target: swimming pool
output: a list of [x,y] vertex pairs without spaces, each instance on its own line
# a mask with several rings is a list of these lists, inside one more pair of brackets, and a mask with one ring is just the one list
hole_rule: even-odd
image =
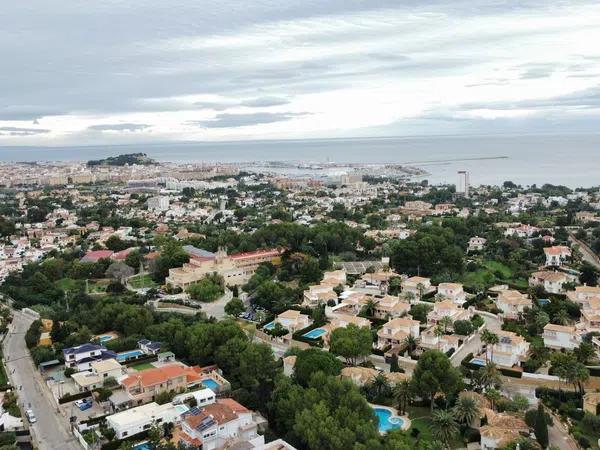
[[203,381],[202,379],[202,384],[206,387],[210,389],[215,392],[218,392],[220,388],[221,387],[219,383],[212,379],[204,379]]
[[321,328],[316,328],[304,334],[303,337],[305,337],[311,339],[316,339],[320,337],[326,333],[327,332],[325,329]]
[[485,366],[486,364],[485,360],[478,358],[473,358],[470,362],[473,364],[481,366]]
[[144,354],[141,350],[133,350],[131,351],[124,352],[117,354],[117,359],[119,362],[126,361]]
[[272,321],[264,326],[263,329],[270,330],[274,329],[275,327],[276,322],[274,321]]
[[113,339],[114,337],[111,335],[105,335],[103,336],[99,336],[98,339],[100,343],[104,343],[109,341]]
[[183,404],[177,404],[179,405],[175,405],[175,409],[179,412],[180,415],[185,413],[185,412],[189,411],[190,408],[187,405]]
[[405,421],[401,417],[393,416],[391,411],[387,409],[383,408],[379,408],[375,407],[374,410],[378,420],[378,428],[380,433],[383,433],[403,427]]
[[133,447],[134,450],[150,450],[150,447],[149,442],[144,442],[139,444],[138,444]]

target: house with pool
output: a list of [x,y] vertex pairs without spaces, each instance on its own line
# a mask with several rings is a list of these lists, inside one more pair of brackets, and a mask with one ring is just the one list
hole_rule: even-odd
[[130,374],[129,376],[122,378],[119,382],[126,394],[130,405],[139,405],[153,401],[160,394],[164,392],[171,392],[175,393],[199,386],[201,383],[201,375],[192,368],[180,363],[174,363],[158,367],[156,367]]
[[95,361],[91,363],[91,367],[89,371],[78,372],[71,375],[71,378],[77,387],[79,392],[90,391],[102,387],[106,379],[111,378],[117,380],[126,374],[125,368],[115,359],[106,359],[108,360]]
[[486,350],[487,354],[487,360],[492,362],[500,366],[509,367],[520,366],[527,358],[530,344],[522,337],[513,332],[501,330],[495,332],[497,333],[499,339],[499,343],[494,345],[488,345]]
[[146,431],[154,425],[161,425],[164,423],[175,423],[180,415],[181,412],[171,403],[160,405],[154,402],[129,409],[109,416],[106,419],[107,426],[115,431],[115,435],[117,439],[124,439]]
[[184,414],[181,423],[173,433],[174,444],[183,444],[204,450],[222,449],[226,444],[230,445],[239,442],[251,441],[259,437],[259,432],[266,428],[267,422],[261,415],[248,409],[233,399],[226,398],[218,400],[214,403]]
[[264,327],[267,331],[275,328],[276,324],[280,324],[283,328],[288,330],[290,333],[294,333],[296,331],[307,327],[311,325],[312,321],[308,315],[303,314],[299,311],[290,309],[276,316],[276,318],[271,322]]
[[105,346],[92,343],[87,343],[75,347],[71,347],[63,349],[63,354],[65,363],[65,367],[74,368],[78,371],[90,370],[92,362],[110,359],[118,359],[116,353],[108,350]]

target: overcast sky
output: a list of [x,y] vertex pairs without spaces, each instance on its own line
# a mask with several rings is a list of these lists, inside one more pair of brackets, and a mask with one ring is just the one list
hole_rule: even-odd
[[600,104],[600,1],[364,0],[15,0],[2,3],[0,22],[0,145],[49,145],[123,143],[178,140],[208,140],[487,133],[598,132]]

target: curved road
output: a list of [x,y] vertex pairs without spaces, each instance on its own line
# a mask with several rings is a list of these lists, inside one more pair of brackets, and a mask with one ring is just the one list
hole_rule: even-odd
[[67,419],[57,413],[57,407],[42,379],[38,371],[35,367],[25,344],[24,335],[35,318],[19,311],[13,310],[13,320],[3,344],[6,372],[19,397],[19,403],[23,411],[30,406],[37,418],[37,422],[29,427],[35,444],[42,450],[52,450],[57,449],[71,450],[82,449],[68,429]]

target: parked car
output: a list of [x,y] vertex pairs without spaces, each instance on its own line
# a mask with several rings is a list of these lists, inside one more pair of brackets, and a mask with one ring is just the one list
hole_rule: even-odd
[[91,398],[86,398],[88,399],[81,399],[76,401],[75,404],[81,411],[87,410],[93,406],[93,402]]
[[32,409],[27,409],[25,413],[28,420],[31,424],[32,424],[38,421]]

